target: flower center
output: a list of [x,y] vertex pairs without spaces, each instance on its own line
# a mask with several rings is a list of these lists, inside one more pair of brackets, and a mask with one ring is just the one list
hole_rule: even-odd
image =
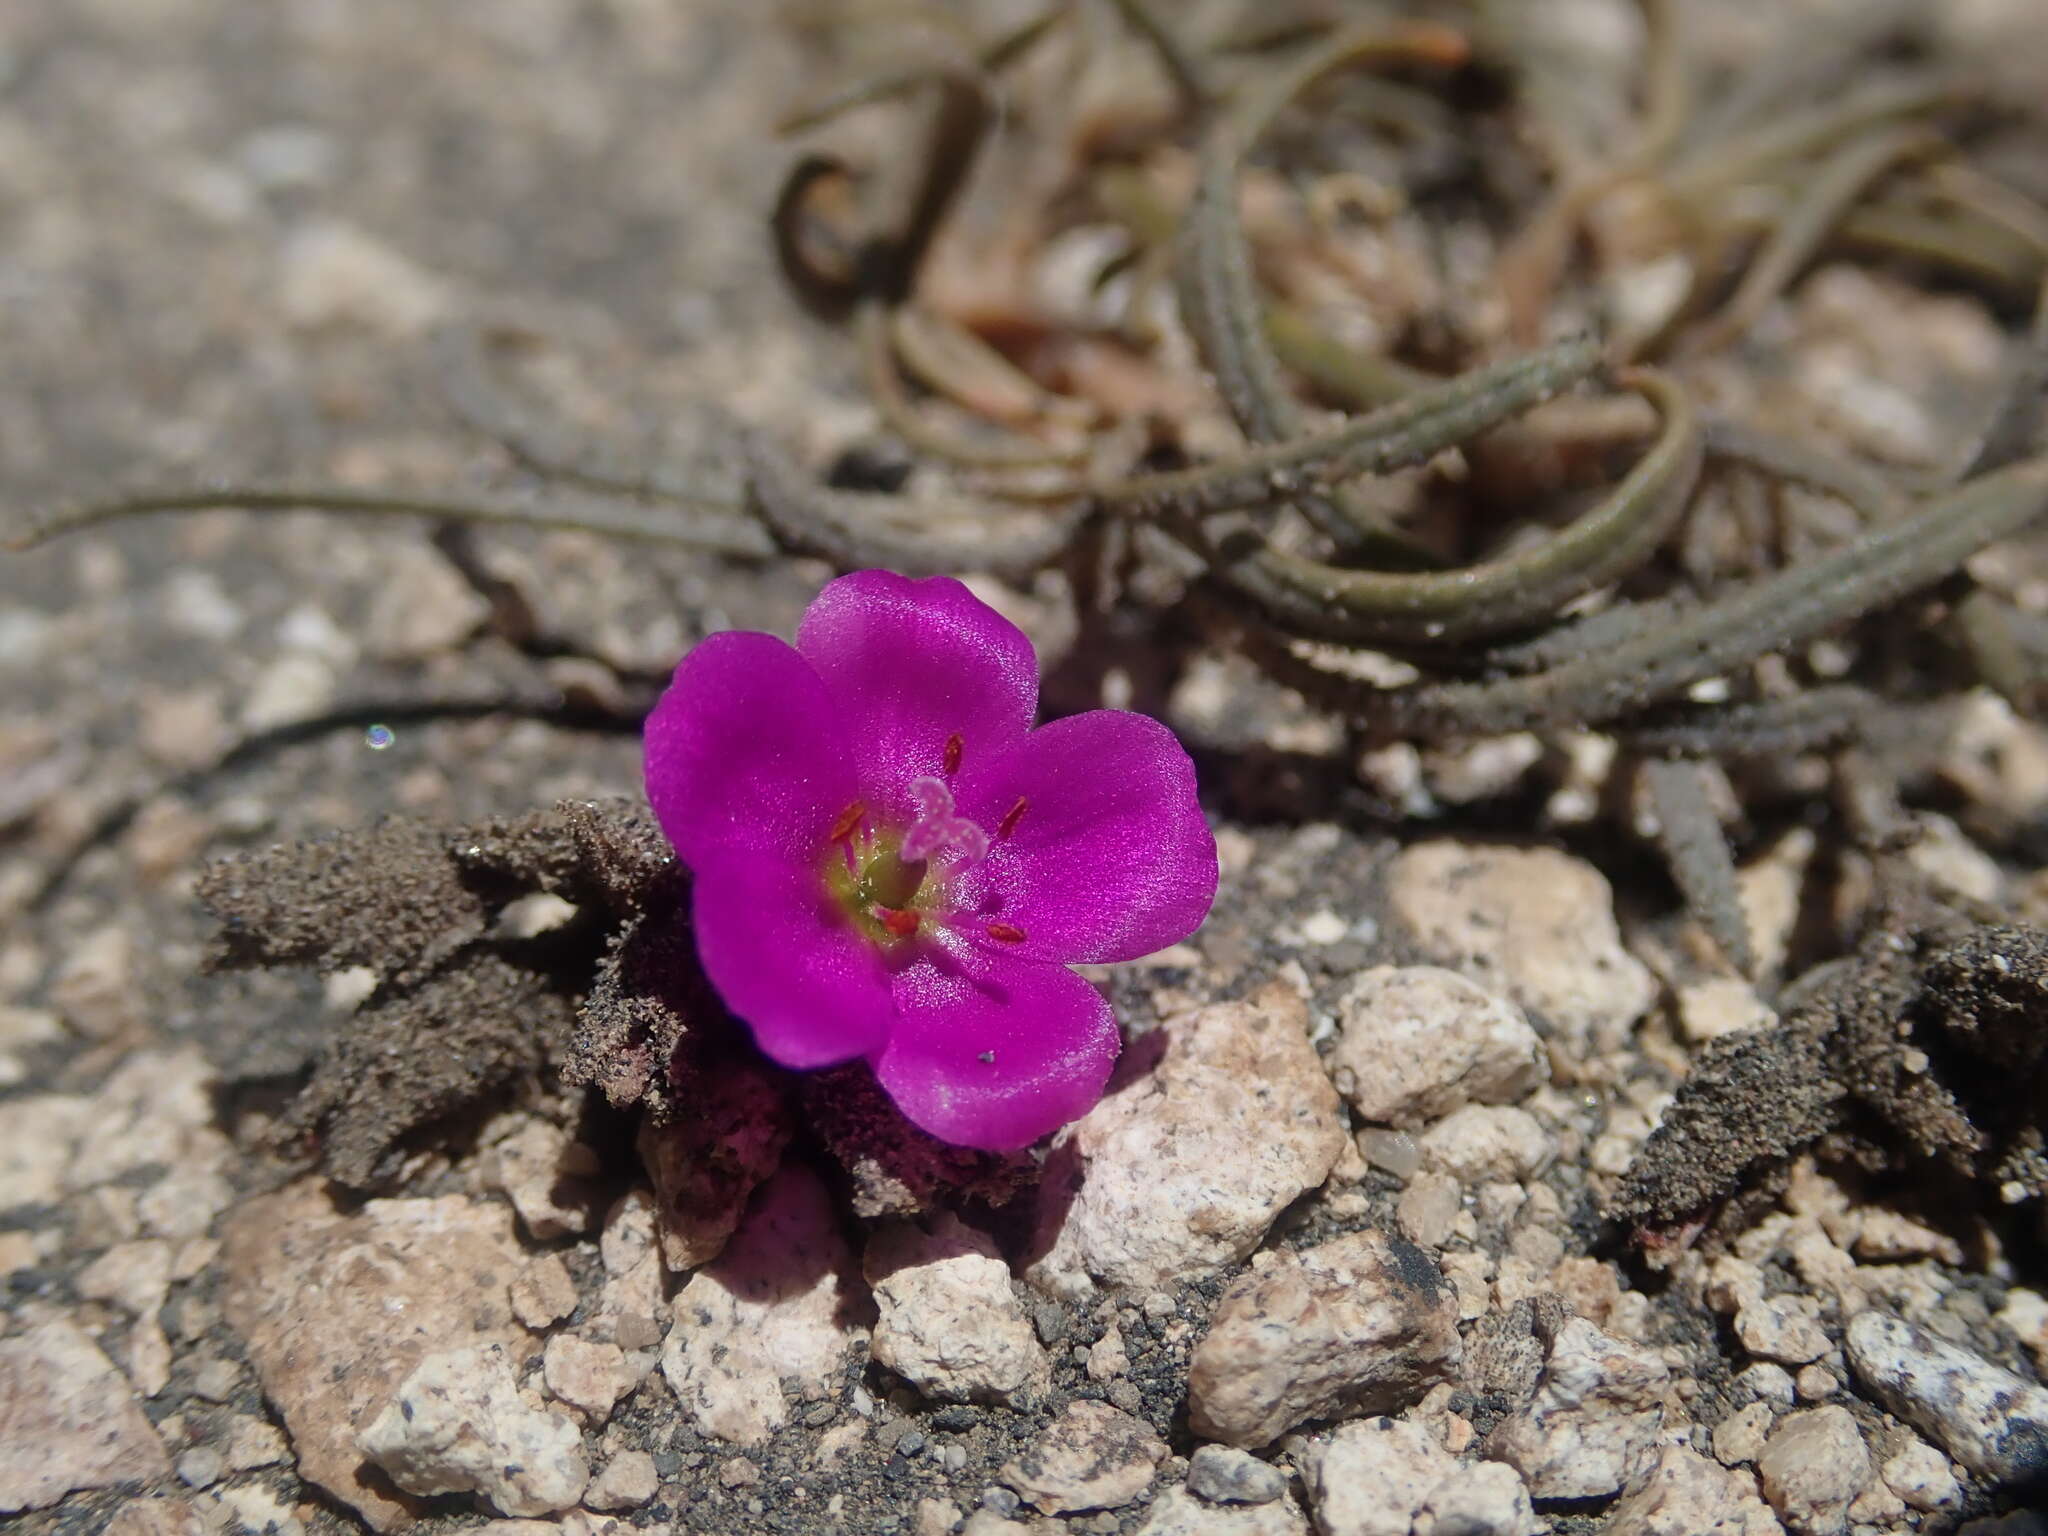
[[[948,899],[947,877],[986,858],[992,839],[980,824],[958,812],[950,786],[941,777],[919,776],[907,786],[916,811],[907,829],[876,824],[863,801],[849,805],[829,830],[823,872],[827,889],[860,931],[879,945],[892,948],[916,937],[927,919],[951,925],[970,921],[995,940],[1006,944],[1023,943],[1027,933],[1012,923],[954,911]],[[1008,839],[1026,808],[1021,797],[998,823],[995,841]],[[957,734],[947,741],[943,759],[947,776],[957,770],[962,754]]]

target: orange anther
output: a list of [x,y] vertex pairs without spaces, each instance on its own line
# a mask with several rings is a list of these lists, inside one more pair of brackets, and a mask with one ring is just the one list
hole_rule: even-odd
[[998,824],[997,837],[998,841],[1008,839],[1021,819],[1027,807],[1027,797],[1020,796],[1012,807],[1007,811]]

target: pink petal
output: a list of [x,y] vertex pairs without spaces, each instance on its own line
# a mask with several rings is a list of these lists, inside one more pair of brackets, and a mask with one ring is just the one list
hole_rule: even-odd
[[897,1022],[875,1065],[878,1080],[909,1120],[949,1144],[1004,1152],[1028,1145],[1086,1112],[1099,1099],[1121,1045],[1109,1006],[1090,984],[1060,966],[982,963],[973,975],[942,957],[920,961],[896,977]]
[[[955,921],[956,930],[977,943],[1034,960],[1091,963],[1131,960],[1184,939],[1199,927],[1213,902],[1218,876],[1216,844],[1197,801],[1193,763],[1170,731],[1156,720],[1135,713],[1101,710],[1057,720],[1035,730],[995,760],[965,767],[957,785],[959,810],[988,829],[994,839],[984,862],[954,877],[952,900],[970,916]],[[986,934],[990,920],[1026,935],[1021,941],[990,940]],[[1025,803],[1006,837],[999,831],[1020,799]]]
[[749,1025],[762,1052],[788,1067],[810,1070],[872,1053],[889,1037],[894,1013],[888,972],[876,947],[858,932],[826,892],[818,873],[766,857],[726,852],[694,871],[693,917],[699,953],[710,980],[733,1014]]
[[771,635],[753,632],[724,632],[707,637],[686,656],[646,723],[643,767],[647,791],[660,824],[684,863],[693,868],[724,850],[750,850],[811,866],[834,822],[857,796],[854,761],[842,719],[818,676],[793,648]]
[[1038,673],[1036,655],[1024,634],[953,578],[909,579],[884,570],[865,570],[841,577],[826,586],[804,614],[796,647],[824,681],[847,723],[858,761],[861,787],[875,808],[905,818],[913,809],[907,785],[915,777],[943,775],[947,741],[954,734],[961,738],[964,764],[987,758],[1014,743],[1031,725],[1037,705]]

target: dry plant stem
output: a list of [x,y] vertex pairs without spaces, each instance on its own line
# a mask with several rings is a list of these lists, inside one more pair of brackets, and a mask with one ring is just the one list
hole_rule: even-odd
[[1130,27],[1144,38],[1151,47],[1180,95],[1185,109],[1191,112],[1200,112],[1214,98],[1205,61],[1188,47],[1176,31],[1160,17],[1150,0],[1112,0],[1115,7]]
[[956,528],[907,527],[901,519],[926,511],[900,497],[829,490],[805,473],[782,448],[757,431],[742,438],[753,503],[765,523],[792,547],[822,555],[844,567],[883,566],[911,576],[977,571],[1026,577],[1065,550],[1086,518],[1085,508],[1056,513],[1014,512],[998,522],[963,505],[949,516]]
[[1982,431],[1950,479],[1955,482],[2008,464],[2023,455],[2041,434],[2043,398],[2048,392],[2048,283],[2043,283],[2027,335],[2018,342],[2004,368],[2002,382]]
[[1503,251],[1497,266],[1498,279],[1510,312],[1510,334],[1527,344],[1537,336],[1583,219],[1600,199],[1629,180],[1645,174],[1669,153],[1687,119],[1692,97],[1677,0],[1641,0],[1646,28],[1646,82],[1642,117],[1633,145],[1612,163],[1562,178],[1548,199]]
[[1917,262],[1979,283],[2004,295],[2022,297],[2038,286],[2044,270],[2041,249],[2011,232],[2004,224],[1987,220],[1966,209],[1932,208],[1890,200],[1858,208],[1842,221],[1837,242],[1847,248]]
[[1694,605],[1674,595],[1631,602],[1618,602],[1535,635],[1491,648],[1482,654],[1480,665],[1466,670],[1489,675],[1540,672],[1582,658],[1668,625]]
[[[1242,430],[1255,442],[1273,442],[1300,434],[1303,418],[1264,332],[1264,310],[1238,205],[1239,168],[1246,154],[1280,110],[1317,81],[1339,68],[1386,61],[1457,62],[1465,56],[1463,36],[1439,27],[1370,25],[1341,32],[1217,121],[1203,142],[1195,197],[1187,215],[1179,273],[1182,308],[1225,401]],[[1377,512],[1348,493],[1303,499],[1303,512],[1334,538],[1362,546],[1362,554],[1383,546],[1398,564],[1413,563],[1406,541],[1392,535]]]
[[1348,571],[1266,547],[1216,573],[1284,628],[1320,638],[1428,646],[1509,633],[1551,619],[1563,604],[1620,578],[1649,558],[1682,514],[1698,475],[1702,450],[1693,411],[1684,391],[1665,375],[1638,369],[1621,380],[1650,399],[1664,420],[1660,437],[1617,488],[1591,510],[1536,548],[1507,558],[1448,572],[1398,573]]
[[1958,600],[1949,617],[1950,626],[1975,675],[2005,699],[2020,715],[2031,715],[2038,710],[2045,678],[2039,658],[2030,656],[2014,623],[2014,609],[1993,594],[1980,588],[1969,591]]
[[1671,166],[1665,177],[1671,195],[1679,204],[1700,210],[1741,184],[1886,125],[1916,119],[1967,99],[1962,83],[1945,73],[1908,75],[1883,80],[1841,97],[1788,113],[1757,128],[1705,146]]
[[1978,479],[1817,559],[1742,586],[1672,625],[1534,676],[1488,683],[1423,686],[1360,703],[1388,727],[1406,734],[1457,736],[1564,725],[1599,726],[1768,654],[1801,642],[1942,580],[1979,549],[2022,530],[2048,510],[2048,458],[2037,458]]
[[663,460],[633,460],[609,446],[600,445],[510,395],[493,378],[480,337],[473,328],[456,327],[437,338],[435,349],[442,386],[457,416],[473,430],[499,444],[520,464],[540,475],[563,480],[606,494],[671,501],[687,505],[702,502],[698,478]]
[[309,510],[360,515],[422,517],[472,523],[584,532],[608,537],[754,557],[773,555],[774,544],[740,506],[709,502],[659,512],[587,498],[527,502],[485,497],[447,498],[326,486],[228,486],[172,490],[141,490],[44,514],[6,540],[5,547],[22,551],[57,536],[94,525],[141,515],[221,509],[283,512]]
[[898,373],[892,339],[891,309],[875,297],[859,303],[855,318],[857,343],[867,388],[888,427],[912,447],[925,454],[965,468],[995,470],[1039,468],[1072,463],[1086,452],[1061,452],[1025,443],[986,443],[969,440],[938,427],[924,417],[909,396]]
[[1725,955],[1744,976],[1754,976],[1755,964],[1735,866],[1710,795],[1712,770],[1701,762],[1677,758],[1652,758],[1640,764],[1641,781],[1657,823],[1656,838],[1671,873],[1687,904]]
[[1733,704],[1688,706],[1647,716],[1616,731],[1623,744],[1640,753],[1717,759],[1778,758],[1839,744],[1857,737],[1885,706],[1877,696],[1854,685],[1829,685],[1784,697]]
[[925,253],[965,179],[996,116],[996,104],[982,75],[967,66],[941,63],[921,65],[858,88],[791,120],[792,128],[816,126],[853,105],[929,85],[937,92],[924,137],[926,147],[915,176],[884,194],[899,207],[882,209],[867,229],[852,234],[846,242],[858,250],[849,273],[822,273],[807,260],[801,227],[804,193],[813,184],[837,175],[859,180],[845,163],[826,153],[807,156],[794,167],[780,190],[771,224],[779,259],[793,286],[815,304],[839,307],[859,299],[878,299],[890,305],[908,297]]
[[1459,376],[1336,428],[1255,447],[1234,458],[1185,470],[1134,476],[1097,485],[1091,491],[1098,501],[1125,516],[1148,517],[1169,513],[1195,517],[1298,498],[1304,491],[1358,476],[1414,466],[1547,399],[1590,375],[1600,362],[1598,344],[1582,338]]
[[1389,356],[1367,353],[1338,341],[1301,309],[1287,303],[1273,303],[1265,310],[1265,326],[1269,342],[1281,362],[1310,381],[1329,398],[1350,409],[1369,411],[1384,407],[1439,384],[1442,380]]
[[1098,419],[1099,409],[1078,397],[1058,395],[1040,384],[981,336],[949,317],[914,302],[897,307],[890,315],[890,342],[904,373],[928,389],[983,417],[1012,427],[1056,419],[1073,424]]
[[1705,442],[1708,459],[1730,461],[1838,499],[1852,507],[1868,522],[1885,522],[1901,514],[1908,506],[1903,491],[1878,473],[1790,439],[1724,418],[1705,423]]
[[1724,142],[1753,125],[1781,114],[1788,103],[1823,101],[1839,94],[1843,79],[1888,38],[1926,19],[1926,0],[1860,0],[1856,5],[1817,12],[1795,23],[1782,38],[1744,68],[1739,78],[1696,112],[1682,130],[1677,153],[1685,159],[1697,159],[1713,144]]
[[1905,161],[1941,148],[1939,141],[1917,126],[1899,125],[1842,145],[1802,183],[1798,194],[1749,265],[1738,288],[1727,304],[1688,338],[1685,349],[1692,357],[1715,351],[1736,341],[1819,253],[1837,224],[1873,183]]

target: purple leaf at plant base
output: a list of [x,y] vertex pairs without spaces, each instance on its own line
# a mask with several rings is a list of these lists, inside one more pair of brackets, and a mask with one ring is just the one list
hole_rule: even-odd
[[1125,711],[1090,711],[1036,728],[1037,662],[1026,636],[956,581],[863,570],[827,584],[805,614],[795,646],[754,631],[713,634],[686,656],[646,725],[645,782],[657,818],[693,877],[693,918],[702,961],[713,985],[771,1058],[803,1070],[864,1057],[907,1118],[947,1142],[990,1150],[1018,1149],[1083,1113],[1098,1100],[1120,1045],[1107,1003],[1066,965],[1134,959],[1188,937],[1207,915],[1217,884],[1216,844],[1197,804],[1193,763],[1160,722]]

